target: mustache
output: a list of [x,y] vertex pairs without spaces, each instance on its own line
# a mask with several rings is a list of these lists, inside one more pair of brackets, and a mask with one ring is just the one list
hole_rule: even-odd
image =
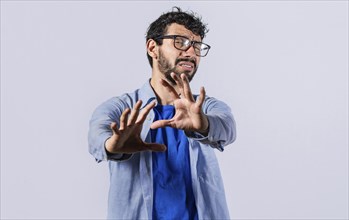
[[180,62],[185,61],[186,62],[190,62],[194,64],[194,68],[196,68],[196,60],[195,59],[185,58],[178,58],[177,60],[176,58],[175,65],[176,65]]

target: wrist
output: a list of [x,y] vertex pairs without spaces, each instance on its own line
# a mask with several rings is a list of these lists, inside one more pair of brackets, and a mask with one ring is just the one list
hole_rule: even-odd
[[105,142],[105,150],[107,154],[115,154],[119,152],[115,152],[115,148],[114,150],[112,146],[113,145],[112,141],[113,143],[112,137],[108,138]]
[[202,128],[203,129],[199,129],[197,132],[204,136],[207,136],[209,132],[209,121],[206,115],[205,116],[203,121],[204,121]]

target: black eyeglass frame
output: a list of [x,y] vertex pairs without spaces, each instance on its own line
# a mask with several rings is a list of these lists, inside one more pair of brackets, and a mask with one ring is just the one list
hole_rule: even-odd
[[[186,37],[181,35],[165,35],[157,37],[154,39],[173,39],[174,47],[179,50],[184,51],[188,50],[192,45],[194,48],[195,53],[197,56],[204,57],[207,55],[211,47],[211,46],[205,43],[197,41],[193,41]],[[176,38],[179,37],[189,40],[189,46],[185,49],[183,49],[176,47]],[[198,44],[207,46],[206,54],[205,55],[201,55],[201,53],[198,55],[196,50],[194,46],[194,44]],[[200,52],[203,51],[200,46]]]

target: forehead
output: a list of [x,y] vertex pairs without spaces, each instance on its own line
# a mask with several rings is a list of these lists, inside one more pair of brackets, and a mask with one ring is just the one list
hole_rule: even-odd
[[167,35],[179,35],[184,36],[192,40],[199,41],[201,41],[201,37],[199,35],[195,35],[194,33],[187,29],[186,29],[184,25],[180,25],[176,23],[171,23],[167,28]]

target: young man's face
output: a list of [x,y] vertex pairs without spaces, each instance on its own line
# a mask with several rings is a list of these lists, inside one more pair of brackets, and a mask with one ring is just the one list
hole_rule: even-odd
[[[158,65],[159,69],[172,84],[176,84],[170,75],[172,71],[178,75],[185,73],[190,82],[194,76],[197,70],[200,60],[200,56],[195,55],[195,51],[193,46],[191,46],[185,51],[175,48],[174,43],[174,39],[163,39],[163,43],[159,49],[159,56]],[[187,29],[182,25],[174,23],[169,26],[165,35],[179,35],[187,38],[193,41],[201,42],[201,37],[192,33],[191,31]]]

